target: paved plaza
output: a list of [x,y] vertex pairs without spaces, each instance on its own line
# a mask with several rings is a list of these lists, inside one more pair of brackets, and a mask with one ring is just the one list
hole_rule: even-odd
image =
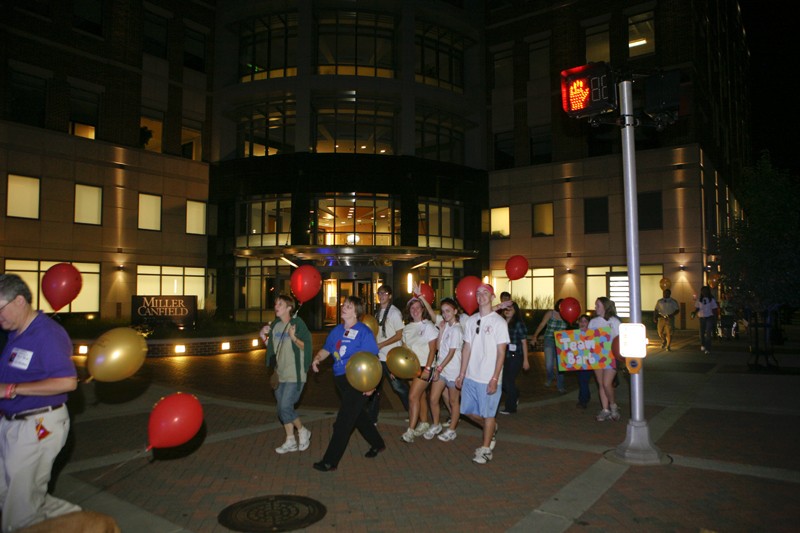
[[[522,398],[517,415],[500,416],[494,460],[483,466],[470,461],[480,439],[479,430],[462,420],[456,440],[448,443],[420,438],[410,445],[400,440],[406,417],[387,386],[379,426],[388,449],[373,459],[363,457],[369,446],[356,432],[336,472],[320,473],[310,467],[323,456],[338,405],[328,368],[309,382],[299,412],[314,435],[308,451],[278,455],[273,451],[284,439],[262,366],[263,352],[204,357],[148,359],[136,377],[119,383],[82,384],[69,403],[73,417],[72,434],[56,480],[55,493],[83,507],[114,516],[124,533],[215,532],[231,531],[218,523],[218,513],[231,504],[264,495],[299,495],[319,500],[328,510],[324,518],[308,527],[308,531],[392,532],[397,531],[796,531],[800,526],[800,403],[800,328],[786,328],[788,342],[775,352],[780,369],[753,369],[746,339],[717,342],[711,356],[702,355],[695,332],[680,331],[672,352],[650,348],[644,371],[645,414],[652,442],[665,456],[666,465],[631,466],[607,458],[625,438],[631,403],[627,380],[623,379],[616,393],[625,417],[619,422],[595,422],[599,403],[594,382],[589,410],[577,409],[577,379],[568,375],[566,395],[545,387],[542,353],[533,354],[533,369],[519,378]],[[146,453],[148,415],[157,399],[177,391],[196,393],[204,408],[205,424],[197,438],[179,448]]]

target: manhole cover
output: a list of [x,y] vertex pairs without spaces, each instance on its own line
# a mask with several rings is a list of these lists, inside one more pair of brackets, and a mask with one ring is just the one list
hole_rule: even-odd
[[230,529],[236,531],[253,533],[291,531],[304,528],[322,519],[326,513],[326,507],[319,502],[307,497],[291,495],[276,495],[249,499],[233,504],[222,510],[218,516],[218,523]]

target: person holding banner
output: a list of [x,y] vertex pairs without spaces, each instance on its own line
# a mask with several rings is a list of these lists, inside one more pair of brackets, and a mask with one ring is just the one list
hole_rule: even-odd
[[[591,398],[590,385],[591,377],[593,373],[591,369],[578,371],[578,376],[579,390],[577,408],[586,409]],[[586,314],[584,314],[579,317],[578,322],[579,330],[583,333],[587,333],[590,321],[590,317]]]
[[544,329],[543,344],[545,358],[546,374],[547,377],[544,386],[549,387],[555,379],[558,391],[562,394],[566,392],[563,374],[559,372],[558,365],[558,358],[555,341],[554,332],[566,329],[568,325],[563,319],[559,313],[559,307],[563,299],[559,299],[555,304],[554,309],[548,311],[543,317],[532,338],[532,344],[535,345],[540,332]]
[[[595,370],[602,407],[596,418],[597,421],[616,420],[620,419],[619,409],[615,401],[615,394],[613,383],[616,372],[616,359],[611,356],[611,363],[608,367]],[[596,315],[588,324],[589,329],[610,328],[612,340],[619,335],[620,320],[617,314],[615,303],[607,297],[598,297],[595,303],[595,311]]]

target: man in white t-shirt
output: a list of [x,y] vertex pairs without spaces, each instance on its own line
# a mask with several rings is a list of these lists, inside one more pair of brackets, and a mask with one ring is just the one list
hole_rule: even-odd
[[462,389],[461,412],[483,428],[483,445],[475,450],[473,461],[479,464],[485,464],[492,459],[495,445],[496,419],[501,393],[502,370],[507,346],[510,341],[507,324],[504,318],[492,310],[492,301],[494,297],[493,287],[488,284],[481,284],[476,291],[479,311],[468,319],[464,326],[464,342],[462,352],[461,371],[455,384]]
[[[389,372],[386,361],[388,352],[393,348],[401,345],[402,333],[404,326],[402,312],[392,304],[392,288],[387,285],[383,285],[378,288],[379,305],[375,312],[375,318],[378,324],[378,332],[376,339],[379,349],[379,357],[383,370],[383,375],[389,382],[392,388],[399,397],[406,411],[409,407],[409,386],[405,380],[397,379]],[[379,413],[382,390],[380,384],[370,400],[368,410],[373,423],[377,423]]]

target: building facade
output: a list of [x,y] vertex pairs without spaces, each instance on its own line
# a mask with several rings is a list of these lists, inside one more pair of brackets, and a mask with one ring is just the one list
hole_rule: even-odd
[[[632,80],[634,98],[638,219],[643,311],[650,311],[661,294],[662,279],[666,278],[683,309],[691,309],[700,286],[716,280],[715,238],[741,209],[735,199],[736,176],[749,158],[747,68],[749,57],[737,2],[575,2],[555,6],[544,2],[495,2],[488,12],[486,40],[490,64],[489,143],[493,146],[490,177],[491,230],[491,275],[499,288],[538,304],[569,296],[579,299],[589,311],[598,296],[611,295],[624,315],[628,313],[628,277],[620,129],[614,122],[618,112],[590,121],[569,118],[561,107],[560,71],[594,62],[608,63],[619,79]],[[503,269],[508,257],[518,254],[528,257],[531,268],[527,277],[510,282]],[[676,87],[664,87],[661,78],[675,79]],[[683,311],[680,321],[685,325],[690,318]],[[672,102],[663,95],[673,90]]]
[[[268,320],[276,293],[287,292],[294,266],[312,263],[323,275],[323,291],[303,308],[304,317],[316,328],[337,323],[340,299],[354,293],[372,302],[378,286],[388,282],[402,301],[415,281],[429,282],[440,296],[451,295],[460,277],[477,274],[540,309],[571,295],[590,305],[596,296],[611,293],[622,302],[627,277],[620,133],[608,116],[593,121],[570,119],[561,110],[560,71],[600,60],[634,81],[643,308],[651,309],[666,277],[683,305],[716,273],[714,240],[738,212],[735,194],[737,172],[748,160],[747,49],[738,6],[731,1],[570,2],[443,0],[280,0],[268,2],[191,0],[84,0],[77,2],[0,0],[0,102],[0,256],[3,271],[21,273],[34,288],[51,264],[70,261],[83,273],[84,289],[65,312],[128,318],[134,295],[195,295],[200,309],[244,321]],[[532,268],[522,280],[508,281],[503,266],[511,255],[524,255]],[[663,76],[677,81],[676,95],[655,97],[650,81]],[[37,288],[36,305],[50,309]]]

